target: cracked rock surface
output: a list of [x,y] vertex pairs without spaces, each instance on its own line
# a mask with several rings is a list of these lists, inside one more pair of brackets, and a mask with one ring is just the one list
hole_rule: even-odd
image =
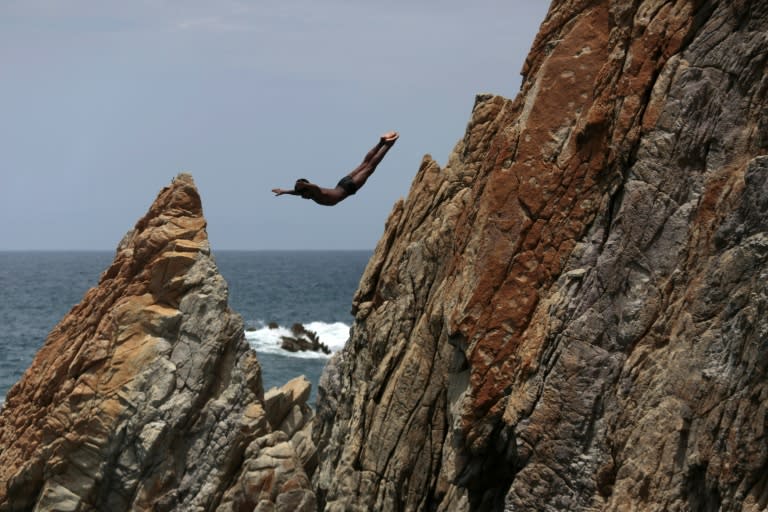
[[406,199],[396,203],[354,299],[355,321],[347,347],[333,358],[321,381],[314,435],[320,459],[313,483],[324,510],[765,510],[768,505],[768,315],[768,1],[626,0],[554,0],[525,64],[522,89],[514,101],[491,95],[478,95],[468,127],[443,169],[426,155]]

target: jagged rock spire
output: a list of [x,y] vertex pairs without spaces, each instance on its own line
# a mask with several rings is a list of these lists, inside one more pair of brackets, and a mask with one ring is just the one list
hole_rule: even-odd
[[[269,424],[265,410],[259,363],[244,339],[243,321],[227,304],[227,287],[211,256],[200,197],[191,176],[181,173],[156,199],[147,213],[121,241],[112,264],[102,275],[100,280],[52,331],[23,377],[9,392],[0,420],[0,510],[185,510],[236,510],[262,502],[275,503],[278,499],[296,506],[314,508],[314,494],[286,433]],[[246,451],[255,469],[243,467]],[[279,497],[286,482],[293,494]],[[263,484],[255,488],[251,482],[261,479]]]

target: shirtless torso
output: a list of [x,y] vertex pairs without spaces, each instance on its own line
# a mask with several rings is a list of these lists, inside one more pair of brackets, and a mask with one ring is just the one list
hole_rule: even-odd
[[381,136],[379,142],[368,152],[360,165],[340,180],[334,188],[321,187],[304,179],[297,180],[293,189],[283,189],[277,188],[271,190],[277,196],[286,194],[300,196],[305,199],[310,199],[321,205],[332,206],[354,194],[362,187],[400,135],[396,132],[388,132]]

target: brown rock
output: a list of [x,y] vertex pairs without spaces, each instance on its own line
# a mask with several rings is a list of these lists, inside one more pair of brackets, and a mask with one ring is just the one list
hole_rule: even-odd
[[[306,407],[311,391],[311,384],[303,375],[293,379],[279,388],[273,388],[265,393],[264,399],[269,421],[272,425],[274,429],[279,429],[293,408],[297,406],[302,407]],[[294,432],[285,432],[290,436]]]
[[[53,330],[22,379],[9,391],[0,419],[0,510],[216,510],[245,465],[266,457],[273,434],[265,413],[259,363],[244,339],[242,319],[228,308],[226,285],[211,256],[200,199],[191,177],[183,173],[161,192],[146,214],[119,244],[113,264],[102,274],[101,279]],[[289,462],[289,480],[267,480],[258,489],[259,501],[277,506],[284,501],[315,504],[308,479],[301,465]],[[247,491],[226,502],[236,510],[253,498]],[[290,462],[297,459],[290,442],[283,444],[281,455]]]
[[311,477],[317,465],[317,451],[311,436],[313,412],[308,405],[311,389],[311,384],[303,375],[290,381],[279,388],[273,388],[266,392],[264,399],[268,420],[274,429],[284,432],[291,439],[297,459],[307,474]]
[[522,91],[514,101],[490,95],[478,96],[467,130],[443,169],[426,156],[406,200],[396,204],[354,298],[355,322],[347,348],[334,356],[320,383],[315,439],[321,456],[314,483],[325,510],[764,510],[768,504],[768,450],[765,446],[767,353],[768,185],[767,2],[631,1],[555,0],[526,61]]

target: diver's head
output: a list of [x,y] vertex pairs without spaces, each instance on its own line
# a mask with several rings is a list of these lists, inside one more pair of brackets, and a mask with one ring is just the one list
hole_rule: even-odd
[[306,179],[302,178],[297,180],[294,187],[294,191],[299,194],[302,198],[306,199],[310,199],[311,189],[307,186],[310,182]]

